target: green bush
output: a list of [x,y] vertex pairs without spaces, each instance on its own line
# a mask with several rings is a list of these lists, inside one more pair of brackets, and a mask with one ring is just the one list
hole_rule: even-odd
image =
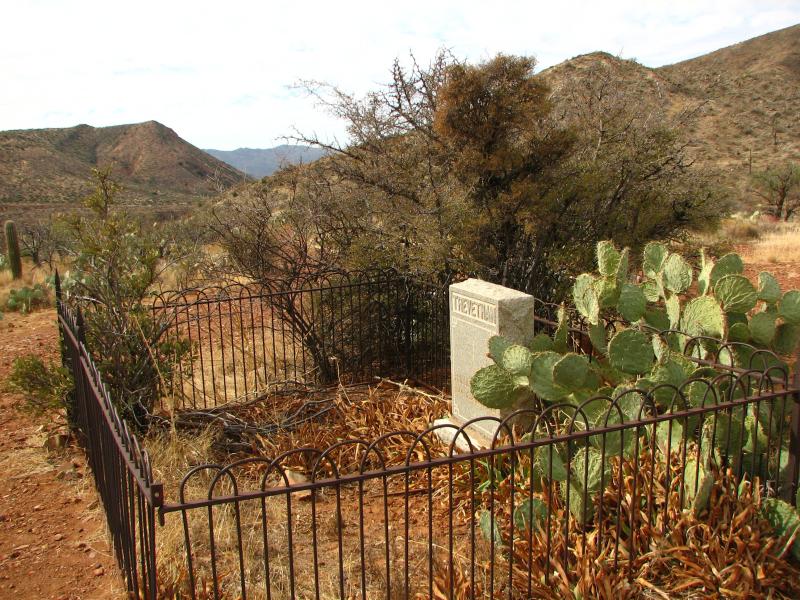
[[32,287],[25,287],[11,290],[6,303],[6,308],[10,311],[20,312],[24,314],[36,309],[49,306],[50,302],[48,290],[46,286],[41,284],[37,284]]
[[40,413],[50,409],[55,409],[65,407],[67,397],[73,388],[73,382],[67,368],[45,363],[39,356],[31,354],[17,358],[13,361],[11,373],[7,381],[7,388],[11,391],[21,393],[25,400],[24,408],[35,413]]

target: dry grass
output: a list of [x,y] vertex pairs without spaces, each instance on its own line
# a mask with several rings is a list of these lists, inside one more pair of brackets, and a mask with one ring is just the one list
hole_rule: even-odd
[[766,223],[760,224],[762,234],[760,239],[746,246],[742,250],[743,258],[748,262],[763,264],[788,265],[800,267],[800,223],[792,222],[780,222],[776,223]]
[[[308,496],[293,495],[292,518],[288,519],[286,494],[265,501],[255,500],[215,507],[210,518],[207,509],[188,510],[185,525],[179,514],[169,514],[157,537],[161,594],[166,597],[185,597],[189,584],[185,549],[187,532],[193,552],[195,583],[199,598],[214,597],[210,540],[213,532],[216,578],[222,598],[241,596],[240,567],[244,569],[248,597],[264,598],[268,572],[272,598],[290,598],[289,539],[293,542],[296,596],[313,597],[311,523],[315,522],[320,563],[319,582],[321,598],[339,598],[339,584],[345,585],[345,596],[356,597],[361,585],[361,557],[356,516],[358,511],[356,490],[351,486],[341,489],[340,522],[337,518],[335,496],[331,489],[315,496],[317,519],[313,521]],[[345,439],[360,438],[371,440],[392,430],[422,431],[448,411],[445,399],[381,381],[377,386],[343,387],[309,397],[319,402],[326,393],[331,409],[321,422],[307,422],[292,430],[248,437],[254,456],[273,457],[292,449],[304,447],[324,448]],[[167,499],[178,500],[178,482],[192,466],[215,463],[228,464],[237,457],[220,455],[219,427],[213,424],[199,434],[185,435],[172,431],[151,436],[145,444],[152,455],[155,479],[166,483]],[[370,594],[386,595],[386,588],[396,590],[403,574],[395,572],[387,578],[381,563],[386,548],[381,539],[382,525],[379,519],[366,518],[368,539],[372,531],[377,541],[365,545],[365,578]],[[304,397],[279,397],[246,406],[236,415],[254,423],[274,423],[280,413],[293,412]],[[184,489],[186,500],[207,498],[214,473],[206,470],[189,479]],[[238,490],[259,488],[265,461],[236,470]],[[351,447],[332,455],[341,473],[357,469],[358,452]],[[381,449],[393,464],[405,459],[404,440],[389,440]],[[299,455],[285,463],[292,477],[309,477],[309,462]],[[380,486],[366,484],[367,511],[381,493]],[[232,493],[231,482],[224,479],[214,490],[214,496]],[[399,556],[404,544],[394,537],[392,555]],[[333,556],[340,556],[345,579],[341,583],[338,562]],[[265,548],[262,524],[268,524],[268,541]],[[339,554],[338,541],[340,531],[343,535],[343,547]],[[242,549],[243,565],[239,565],[239,543]],[[401,496],[392,496],[393,503],[401,503]],[[391,569],[398,570],[394,560]],[[271,479],[269,485],[280,483]]]

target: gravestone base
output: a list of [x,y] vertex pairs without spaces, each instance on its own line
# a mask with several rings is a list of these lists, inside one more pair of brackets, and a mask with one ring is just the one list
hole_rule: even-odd
[[[463,435],[459,435],[454,447],[460,452],[465,453],[473,449],[477,450],[491,448],[491,438],[487,437],[484,432],[474,427],[468,427],[464,430],[469,437],[469,442],[465,439]],[[456,436],[457,430],[453,427],[460,427],[464,424],[455,418],[451,416],[435,420],[433,425],[438,426],[442,425],[447,427],[443,427],[435,431],[438,438],[445,444],[450,445]]]
[[[494,363],[488,356],[488,340],[495,335],[500,335],[515,343],[529,345],[533,338],[534,297],[530,295],[495,284],[476,279],[469,279],[463,282],[451,285],[449,290],[452,400],[450,422],[458,426],[474,418],[487,416],[502,419],[514,409],[499,410],[486,407],[473,397],[470,390],[470,380],[477,370]],[[489,446],[497,428],[497,422],[485,421],[472,424],[467,432],[474,445]],[[456,431],[452,429],[441,429],[442,437],[449,436],[451,441]],[[468,448],[465,440],[459,440],[458,444]]]

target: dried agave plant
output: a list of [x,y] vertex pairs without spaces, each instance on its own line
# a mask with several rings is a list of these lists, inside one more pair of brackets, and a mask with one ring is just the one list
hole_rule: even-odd
[[[614,463],[611,482],[594,500],[593,518],[585,524],[571,514],[558,487],[542,482],[541,491],[534,493],[514,482],[517,510],[511,513],[512,478],[507,478],[483,498],[493,495],[493,522],[490,530],[483,512],[480,525],[488,546],[493,537],[495,548],[492,559],[482,565],[483,573],[494,574],[493,594],[516,598],[618,599],[623,598],[800,598],[800,571],[788,555],[793,540],[785,540],[766,519],[765,504],[759,482],[737,481],[731,469],[714,469],[709,501],[705,509],[697,512],[687,502],[683,471],[677,463],[668,469],[664,462],[644,452],[636,465],[632,460]],[[524,507],[526,518],[520,518],[520,507]],[[527,495],[527,504],[520,500]]]

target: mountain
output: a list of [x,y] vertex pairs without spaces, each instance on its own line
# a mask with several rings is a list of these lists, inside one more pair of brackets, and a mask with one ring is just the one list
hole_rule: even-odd
[[697,164],[715,169],[721,182],[733,199],[752,207],[751,174],[790,161],[800,161],[800,24],[729,46],[696,58],[657,68],[649,67],[600,52],[578,56],[541,72],[558,96],[558,89],[571,83],[573,89],[582,89],[574,82],[610,75],[613,86],[604,92],[619,94],[621,98],[634,99],[642,114],[673,114],[695,112],[682,134],[689,143],[687,150]]
[[326,152],[321,149],[307,146],[295,145],[281,145],[276,147],[265,149],[240,148],[235,150],[229,151],[210,149],[204,150],[208,153],[252,177],[261,178],[272,174],[283,166],[288,165],[312,162],[324,156]]
[[155,121],[97,128],[83,124],[71,128],[0,131],[0,203],[73,204],[91,191],[91,169],[111,165],[114,178],[125,188],[125,201],[134,204],[182,204],[215,194],[247,178],[244,174],[183,140],[171,129]]

